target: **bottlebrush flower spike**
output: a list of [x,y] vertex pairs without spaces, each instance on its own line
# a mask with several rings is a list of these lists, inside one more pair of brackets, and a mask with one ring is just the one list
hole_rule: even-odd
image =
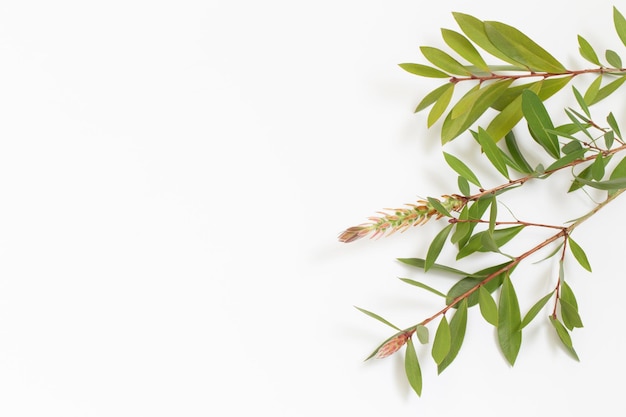
[[[339,235],[339,241],[346,243],[352,242],[368,235],[374,238],[392,234],[398,231],[402,232],[410,227],[423,224],[433,217],[438,219],[444,216],[434,208],[430,202],[421,200],[414,204],[407,204],[407,207],[395,209],[384,209],[388,212],[378,212],[382,216],[368,218],[370,222],[348,228]],[[460,211],[467,202],[467,199],[458,195],[444,195],[440,201],[443,207],[449,211]]]

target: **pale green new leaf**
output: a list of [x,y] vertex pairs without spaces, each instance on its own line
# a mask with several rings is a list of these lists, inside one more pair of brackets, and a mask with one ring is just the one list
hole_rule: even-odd
[[585,269],[590,272],[592,271],[590,264],[586,255],[583,249],[568,235],[568,241],[570,249],[575,258],[581,266]]
[[480,20],[470,15],[457,12],[453,12],[453,16],[459,26],[466,36],[488,53],[506,62],[510,63],[519,69],[523,69],[520,63],[510,58],[493,45],[486,33],[484,23]]
[[434,360],[437,365],[441,364],[448,354],[450,350],[451,346],[451,337],[450,328],[447,320],[445,315],[443,315],[438,326],[433,343],[431,354]]
[[414,111],[416,113],[427,108],[434,103],[438,101],[438,100],[447,90],[454,89],[454,85],[451,83],[445,83],[429,93],[423,98],[417,106]]
[[605,57],[608,63],[617,69],[621,69],[622,67],[622,61],[620,56],[614,51],[609,49],[605,53]]
[[416,334],[418,339],[421,344],[427,344],[429,341],[429,331],[427,327],[423,325],[417,325],[416,330]]
[[596,53],[588,41],[578,34],[579,51],[582,57],[592,63],[596,65],[601,66],[601,64]]
[[456,313],[455,313],[450,322],[450,328],[451,344],[449,352],[443,361],[438,364],[438,373],[441,374],[445,368],[446,368],[451,364],[458,354],[462,345],[466,331],[467,321],[467,313],[468,305],[467,300],[463,300],[457,307]]
[[422,46],[420,49],[425,58],[434,65],[447,73],[459,75],[469,76],[472,74],[464,66],[444,51],[434,47]]
[[562,73],[566,72],[565,67],[544,49],[520,31],[513,27],[499,22],[488,21],[484,23],[485,32],[493,45],[509,58],[527,67],[533,71],[538,71],[552,73]]
[[454,225],[453,224],[449,224],[440,231],[435,237],[431,243],[428,250],[425,261],[424,268],[425,273],[433,266],[441,251]]
[[481,285],[478,291],[479,306],[481,314],[486,321],[496,327],[498,323],[498,308],[494,300],[487,289],[483,288],[485,287]]
[[617,33],[620,39],[625,46],[626,44],[626,20],[624,17],[616,7],[613,7],[613,15],[614,25]]
[[453,118],[450,111],[442,124],[441,139],[443,144],[447,143],[466,131],[482,115],[489,109],[502,92],[505,91],[512,82],[512,80],[501,80],[479,89],[476,93],[472,92],[472,101],[468,100],[465,104],[469,104],[466,111],[462,112],[458,117]]
[[427,120],[427,127],[431,128],[430,127],[440,118],[447,108],[453,96],[454,90],[454,84],[451,83],[446,85],[447,88],[445,89],[436,101],[428,115]]
[[449,78],[450,75],[435,68],[428,66],[420,64],[412,63],[403,63],[398,65],[406,71],[412,74],[424,77],[433,78]]
[[471,42],[463,35],[455,31],[447,29],[442,29],[442,36],[447,45],[449,46],[462,57],[486,73],[490,73],[491,71],[489,67]]
[[421,370],[418,359],[413,342],[410,337],[407,341],[407,345],[405,355],[405,372],[409,383],[418,396],[421,396],[423,382]]
[[589,104],[591,105],[595,104],[607,97],[623,85],[626,80],[626,76],[621,76],[618,78],[601,88],[599,90],[595,96],[594,100]]
[[596,99],[601,86],[602,79],[602,75],[598,75],[594,80],[588,87],[583,97],[585,102],[591,105],[595,102]]
[[503,282],[498,305],[498,322],[497,331],[499,344],[502,352],[505,357],[510,364],[514,364],[522,344],[522,333],[520,329],[521,321],[521,315],[518,300],[509,276],[506,276]]

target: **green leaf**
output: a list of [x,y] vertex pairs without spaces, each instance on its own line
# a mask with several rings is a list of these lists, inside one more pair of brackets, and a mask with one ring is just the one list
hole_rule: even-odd
[[448,210],[444,207],[440,201],[436,199],[431,197],[427,197],[427,199],[431,206],[440,214],[444,216],[451,217],[453,217],[452,216]]
[[562,281],[561,284],[561,292],[560,297],[563,301],[564,300],[570,304],[577,309],[578,309],[578,304],[575,295],[573,291],[566,281]]
[[519,305],[515,291],[511,282],[510,277],[506,276],[503,282],[499,300],[498,311],[498,328],[497,326],[498,339],[501,350],[508,362],[513,366],[520,350],[522,339],[522,334],[520,329],[521,321],[521,315]]
[[529,128],[534,138],[550,155],[556,159],[560,157],[560,152],[558,138],[553,134],[547,132],[546,129],[554,129],[554,126],[550,118],[548,113],[541,100],[536,94],[529,90],[522,91],[522,108],[524,116],[528,122]]
[[454,89],[454,85],[451,83],[447,83],[440,86],[426,95],[420,102],[414,111],[416,113],[427,108],[438,100],[447,90]]
[[539,71],[551,73],[564,73],[566,70],[564,66],[545,50],[522,32],[511,26],[498,22],[488,21],[484,23],[485,32],[493,45],[509,58],[527,67],[533,71]]
[[[482,246],[482,237],[484,234],[488,234],[488,230],[474,234],[464,247],[460,249],[456,257],[457,260],[465,257],[475,252],[487,252],[488,250]],[[525,226],[515,226],[507,228],[497,229],[493,231],[493,239],[499,248],[503,246],[518,234]]]
[[577,308],[573,306],[562,298],[559,302],[561,309],[561,315],[563,320],[563,324],[571,331],[575,328],[582,328],[583,326],[582,321],[578,313]]
[[458,176],[457,182],[459,190],[460,191],[462,195],[467,197],[471,195],[471,192],[469,183],[467,179],[461,176]]
[[[474,276],[474,274],[469,274],[463,271],[443,265],[437,264],[433,264],[430,269],[436,270],[435,269],[459,275],[468,276]],[[405,264],[415,267],[423,269],[425,265],[425,260],[420,258],[397,258],[397,260]]]
[[613,191],[621,190],[626,188],[626,177],[619,178],[611,180],[603,181],[591,181],[583,178],[579,176],[575,177],[576,181],[594,188],[602,190]]
[[[504,278],[504,273],[500,273],[483,285],[483,281],[486,277],[499,271],[508,266],[510,262],[504,263],[490,267],[477,272],[472,276],[466,277],[460,280],[451,287],[446,297],[446,304],[449,305],[458,297],[463,295],[470,290],[482,286],[490,293],[494,292],[501,285]],[[475,291],[467,298],[468,306],[470,307],[478,304],[479,300],[477,291]]]
[[602,79],[602,75],[598,75],[594,80],[588,87],[585,93],[583,98],[586,103],[593,104],[599,92],[601,85]]
[[621,58],[615,51],[611,50],[606,50],[605,55],[607,62],[615,68],[617,69],[621,69],[622,67],[622,62]]
[[425,273],[433,266],[441,251],[448,237],[453,226],[453,224],[449,224],[438,233],[430,244],[425,261],[424,268]]
[[475,185],[479,187],[482,187],[479,181],[475,175],[469,167],[459,159],[452,155],[445,152],[443,152],[444,158],[448,165],[459,175]]
[[614,25],[617,33],[620,39],[625,46],[626,44],[626,20],[622,14],[618,10],[616,7],[613,7],[613,13]]
[[428,66],[420,64],[412,63],[403,63],[398,65],[406,71],[412,74],[424,77],[433,78],[449,78],[450,75],[435,68]]
[[429,341],[429,331],[427,327],[423,325],[417,325],[416,328],[416,334],[418,339],[421,344],[427,344]]
[[556,161],[546,168],[546,172],[549,172],[565,166],[577,160],[581,160],[584,156],[588,149],[584,148],[566,154],[566,155]]
[[431,353],[433,358],[437,365],[441,364],[448,354],[450,350],[451,346],[451,337],[450,328],[447,320],[444,314],[443,315],[438,326],[435,336],[433,344]]
[[454,90],[454,84],[448,84],[447,86],[448,88],[444,90],[440,97],[436,101],[428,115],[427,120],[427,127],[431,127],[441,116],[445,111],[449,104],[452,98]]
[[359,307],[355,306],[355,308],[367,315],[391,327],[399,331],[400,331],[400,328],[399,328],[380,316],[367,310],[363,309]]
[[464,66],[444,51],[434,47],[422,46],[420,49],[425,58],[434,65],[447,73],[459,75],[470,76],[471,74]]
[[621,135],[619,127],[615,118],[612,112],[607,116],[607,121],[612,130],[617,134],[617,136],[621,138]]
[[485,27],[482,21],[470,15],[457,12],[453,12],[453,16],[459,26],[466,36],[484,50],[495,57],[518,67],[518,69],[523,69],[518,62],[510,58],[493,45],[493,44],[489,39],[485,31]]
[[592,47],[587,40],[582,37],[583,36],[578,35],[579,51],[582,57],[588,61],[596,65],[601,66],[601,64],[596,53]]
[[402,281],[406,283],[426,290],[432,293],[445,298],[447,296],[446,295],[431,287],[423,283],[407,278],[398,278]]
[[626,80],[625,76],[621,76],[621,77],[613,81],[601,88],[596,95],[594,99],[590,104],[591,105],[595,104],[607,97],[619,88]]
[[[587,117],[591,117],[587,102],[586,102],[584,98],[577,89],[573,86],[572,85],[572,89],[576,99],[579,105],[583,111],[587,116]],[[596,93],[597,95],[597,90]]]
[[456,118],[451,117],[454,109],[447,115],[442,125],[441,138],[443,144],[447,143],[466,131],[470,128],[475,121],[488,110],[503,91],[505,91],[512,82],[512,80],[502,80],[487,85],[471,93],[471,99],[463,102],[469,110],[464,112]]
[[554,293],[554,290],[548,294],[535,303],[531,308],[526,314],[521,322],[519,330],[520,330],[527,326],[537,315],[552,297]]
[[575,258],[582,267],[591,273],[591,267],[587,257],[583,249],[568,235],[568,242],[570,246],[570,249]]
[[573,347],[572,341],[568,331],[554,316],[550,316],[550,320],[558,335],[561,341],[569,353],[579,362],[579,358]]
[[569,189],[568,188],[568,192],[572,192],[579,189],[585,185],[577,179],[580,178],[588,180],[592,179],[591,166],[589,166],[584,169],[576,176]]
[[451,244],[458,244],[461,248],[462,246],[461,242],[465,242],[472,230],[473,223],[467,222],[469,218],[469,210],[466,205],[461,211],[458,217],[459,222],[456,223],[456,227],[454,232],[451,237]]
[[605,143],[607,149],[610,149],[613,145],[615,137],[615,132],[611,131],[607,131],[604,135]]
[[421,370],[418,359],[413,342],[410,337],[407,341],[407,346],[405,354],[405,372],[409,383],[418,396],[421,396],[422,388],[423,383]]
[[498,309],[496,304],[494,300],[491,296],[488,290],[485,289],[484,286],[480,286],[478,293],[479,305],[481,314],[486,321],[496,327],[498,323]]
[[512,158],[522,170],[521,172],[529,174],[533,171],[532,167],[530,165],[524,157],[518,146],[516,139],[512,131],[505,136],[505,143],[506,147],[510,154]]
[[458,306],[456,312],[450,322],[450,328],[451,344],[450,349],[446,357],[442,362],[438,364],[438,373],[440,374],[451,364],[458,354],[462,345],[464,339],[467,323],[467,311],[468,307],[467,300],[462,300]]
[[601,153],[598,153],[593,163],[590,165],[592,178],[596,181],[600,181],[604,176],[605,172],[606,160]]
[[[578,140],[574,138],[573,140],[562,147],[562,150],[564,154],[568,154],[576,151],[580,151],[582,149],[582,145],[581,144]],[[562,135],[562,132],[558,134]],[[556,133],[556,128],[555,131]]]
[[442,29],[442,36],[447,45],[469,62],[477,67],[481,70],[487,73],[491,72],[490,68],[470,41],[463,35],[455,31],[447,29]]
[[489,135],[485,130],[479,127],[477,139],[485,154],[494,167],[505,177],[509,179],[508,169],[505,161],[502,155],[500,150],[495,142]]

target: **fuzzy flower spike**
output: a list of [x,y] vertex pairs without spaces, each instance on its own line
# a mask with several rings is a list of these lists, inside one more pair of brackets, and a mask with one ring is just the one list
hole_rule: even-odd
[[[423,224],[433,217],[439,219],[444,215],[434,207],[429,201],[420,200],[415,204],[407,204],[405,208],[391,209],[385,209],[387,212],[379,212],[380,216],[374,216],[369,218],[369,222],[348,228],[339,235],[339,241],[346,243],[352,242],[366,236],[370,235],[370,238],[376,238],[386,235],[390,235],[396,232],[402,232],[411,227]],[[444,195],[439,201],[444,208],[449,211],[459,211],[466,205],[467,199],[458,195]]]

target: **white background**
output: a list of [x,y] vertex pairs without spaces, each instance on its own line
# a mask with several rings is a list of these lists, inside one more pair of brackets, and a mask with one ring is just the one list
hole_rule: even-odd
[[[439,28],[458,29],[450,12],[457,11],[517,26],[573,69],[589,66],[577,55],[576,34],[582,34],[600,51],[607,47],[626,55],[612,27],[612,3],[581,1],[472,2],[368,1],[125,1],[5,1],[0,4],[0,416],[272,416],[493,415],[612,415],[621,408],[624,338],[621,319],[623,291],[621,201],[581,227],[576,236],[592,261],[593,275],[568,262],[568,279],[577,294],[585,328],[574,331],[574,343],[582,362],[576,363],[561,349],[546,318],[548,309],[528,327],[516,366],[509,368],[496,346],[493,330],[472,310],[465,344],[455,362],[439,377],[425,345],[418,348],[425,380],[422,399],[412,394],[403,374],[401,355],[364,364],[363,359],[393,331],[359,312],[352,305],[372,310],[404,328],[439,310],[440,299],[397,280],[402,275],[425,281],[424,275],[397,264],[396,257],[423,256],[437,223],[384,239],[343,244],[336,241],[339,232],[383,208],[456,191],[456,177],[442,161],[437,126],[427,131],[425,114],[412,114],[421,97],[441,82],[411,76],[396,65],[403,62],[422,62],[419,45],[443,46]],[[593,207],[583,193],[567,196],[557,187],[537,182],[522,195],[504,200],[525,220],[561,223]],[[555,266],[545,263],[517,270],[514,280],[524,311],[554,286]],[[447,276],[428,275],[429,282],[444,291],[452,282]],[[473,151],[467,137],[449,145],[449,152]],[[485,183],[499,181],[486,166],[477,168]],[[544,236],[527,234],[529,246]],[[625,109],[616,107],[616,116],[626,121]],[[470,263],[456,266],[476,270]]]

